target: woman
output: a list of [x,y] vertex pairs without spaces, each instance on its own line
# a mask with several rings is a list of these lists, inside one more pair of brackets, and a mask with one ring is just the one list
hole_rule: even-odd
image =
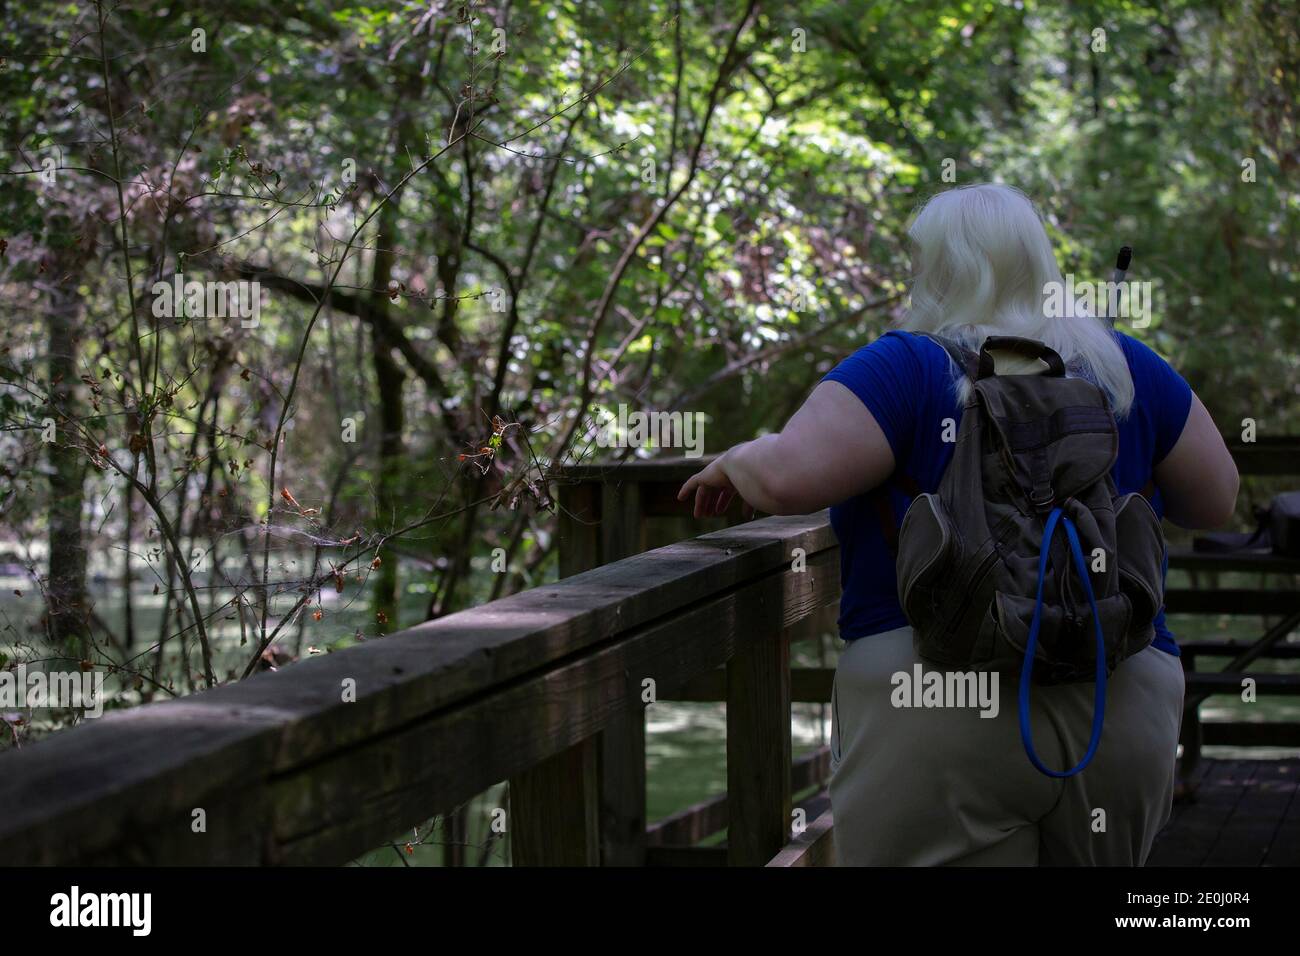
[[[1085,772],[1061,781],[1041,774],[1025,756],[1015,706],[1001,706],[992,718],[973,708],[903,708],[892,706],[893,674],[914,672],[913,638],[897,599],[894,565],[871,493],[897,472],[906,474],[925,492],[935,492],[954,447],[942,437],[954,427],[971,386],[939,343],[913,332],[937,333],[976,351],[989,335],[1019,336],[1044,342],[1105,391],[1116,414],[1120,449],[1112,474],[1120,495],[1154,484],[1155,512],[1186,528],[1209,528],[1227,522],[1234,510],[1239,481],[1235,465],[1206,409],[1178,373],[1150,349],[1088,315],[1053,316],[1044,295],[1063,281],[1040,218],[1024,194],[1002,185],[979,185],[944,191],[925,204],[910,229],[915,261],[910,308],[900,327],[850,356],[825,377],[781,432],[733,447],[686,483],[678,497],[695,496],[695,516],[721,513],[737,495],[753,509],[774,514],[804,514],[829,506],[842,557],[840,635],[848,643],[839,660],[832,701],[832,800],[838,861],[852,865],[1142,864],[1170,812],[1184,684],[1176,643],[1159,615],[1153,645],[1120,663],[1110,680],[1101,747]],[[1031,715],[1039,752],[1047,766],[1065,766],[1085,748],[1091,726],[1093,685],[1078,683],[1034,688]],[[896,490],[890,494],[897,519],[909,500]],[[999,360],[998,372],[1024,371]]]

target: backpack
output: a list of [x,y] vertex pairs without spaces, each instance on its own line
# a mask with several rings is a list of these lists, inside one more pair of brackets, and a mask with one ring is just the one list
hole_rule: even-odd
[[[1105,392],[1085,378],[1067,377],[1063,358],[1042,342],[1017,337],[989,337],[977,355],[932,336],[973,381],[971,396],[964,406],[953,455],[935,494],[916,494],[896,534],[898,595],[920,658],[946,670],[995,671],[1019,675],[1018,707],[1022,741],[1032,765],[1049,776],[1063,778],[1082,772],[1095,755],[1102,732],[1107,677],[1122,660],[1146,648],[1153,639],[1153,621],[1163,604],[1163,569],[1167,554],[1159,519],[1143,494],[1118,495],[1110,472],[1118,451],[1118,432]],[[1092,730],[1086,753],[1074,768],[1059,772],[1045,767],[1033,749],[1029,715],[1030,684],[1096,681]],[[1043,374],[995,375],[992,351],[1008,351],[1047,363]]]

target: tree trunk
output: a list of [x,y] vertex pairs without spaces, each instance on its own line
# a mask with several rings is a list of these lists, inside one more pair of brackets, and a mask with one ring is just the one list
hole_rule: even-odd
[[48,321],[48,366],[52,406],[47,414],[55,421],[55,440],[48,445],[50,494],[48,530],[49,559],[46,592],[50,636],[59,651],[83,660],[89,655],[89,605],[85,587],[86,551],[83,541],[82,520],[86,460],[83,452],[71,444],[72,431],[67,416],[75,416],[78,343],[76,331],[81,306],[75,290],[59,289],[52,292]]
[[[401,470],[403,458],[403,397],[405,374],[392,353],[392,345],[376,325],[373,329],[372,352],[379,402],[380,433],[377,466],[377,518],[380,530],[391,530],[399,525]],[[396,554],[384,555],[373,582],[371,605],[378,632],[386,633],[399,627],[399,586]],[[373,289],[384,290],[391,279],[399,210],[396,196],[381,212],[373,269]],[[382,291],[375,291],[376,307],[387,310],[390,302]]]

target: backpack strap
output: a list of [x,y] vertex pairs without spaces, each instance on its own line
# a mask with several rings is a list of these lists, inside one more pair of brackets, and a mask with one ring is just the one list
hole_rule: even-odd
[[944,349],[953,363],[973,380],[977,379],[979,372],[979,357],[977,353],[965,348],[955,341],[939,335],[928,333],[915,333],[934,342]]
[[[877,515],[883,537],[891,555],[897,559],[900,526],[893,507],[891,493],[895,489],[913,499],[921,494],[920,486],[912,476],[896,471],[894,475],[868,494]],[[974,380],[978,373],[979,356],[974,352],[964,348],[955,341],[935,334],[920,332],[915,334],[930,340],[944,349],[951,361],[969,377]]]
[[[1045,775],[1059,779],[1074,776],[1086,768],[1096,754],[1102,736],[1108,674],[1104,635],[1087,564],[1075,525],[1059,506],[1048,514],[1041,543],[1035,604],[1026,643],[1018,691],[1018,716],[1023,746],[1032,764]],[[1074,567],[1092,613],[1096,644],[1095,655],[1096,659],[1093,716],[1090,737],[1085,754],[1074,767],[1063,771],[1051,770],[1043,764],[1033,747],[1030,708],[1030,688],[1042,613],[1044,581],[1047,574],[1052,538],[1059,524],[1065,530],[1068,541],[1068,557],[1073,559]]]
[[1065,377],[1066,371],[1064,360],[1057,352],[1042,342],[1033,339],[1011,336],[989,336],[980,348],[977,380],[995,375],[992,351],[1009,351],[1026,358],[1042,360],[1047,364],[1051,375],[1058,377]]

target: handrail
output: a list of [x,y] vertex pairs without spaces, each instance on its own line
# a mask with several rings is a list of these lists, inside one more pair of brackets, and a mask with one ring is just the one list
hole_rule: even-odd
[[[591,742],[619,716],[642,706],[646,678],[663,694],[723,665],[738,669],[728,719],[738,725],[736,747],[729,742],[729,771],[753,778],[732,808],[732,821],[752,819],[745,801],[765,800],[758,812],[768,835],[760,847],[733,838],[735,862],[766,862],[788,835],[789,769],[789,677],[783,630],[838,599],[838,551],[825,512],[813,516],[768,518],[650,551],[394,634],[185,698],[112,713],[0,757],[0,864],[128,863],[343,863],[500,781],[522,776]],[[527,839],[532,863],[570,858],[533,833]],[[600,800],[598,788],[555,795],[592,816]],[[547,807],[510,807],[516,843],[527,820],[545,819]],[[784,699],[785,765],[771,737]],[[784,773],[785,806],[770,797]],[[588,863],[600,858],[586,845],[578,849]],[[807,556],[791,568],[797,548]]]

